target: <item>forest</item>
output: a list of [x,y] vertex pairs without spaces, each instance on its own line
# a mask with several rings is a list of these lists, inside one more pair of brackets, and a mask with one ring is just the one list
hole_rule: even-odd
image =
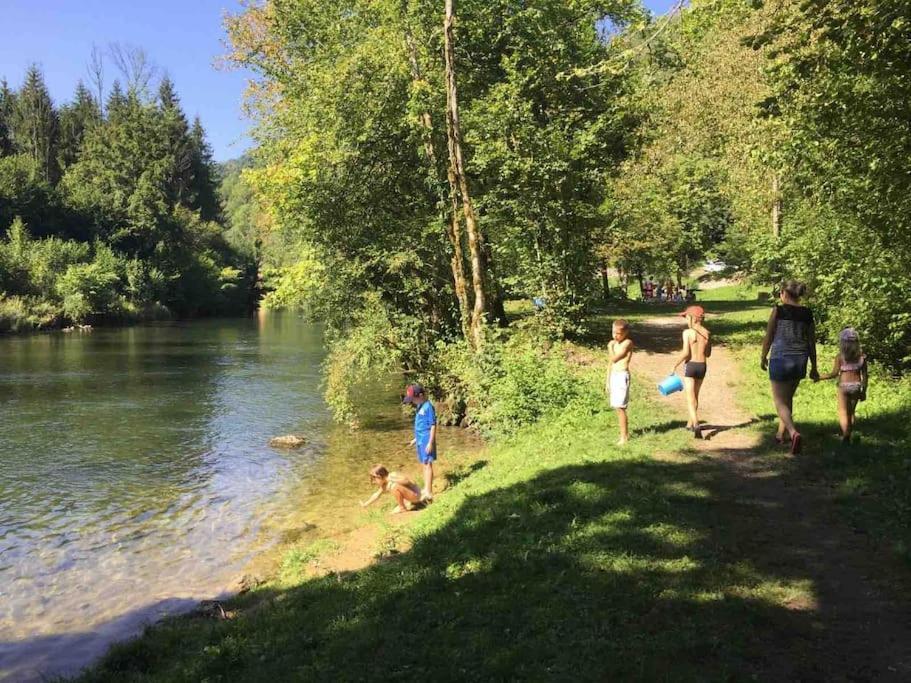
[[[907,115],[909,25],[903,3],[796,0],[696,0],[657,19],[632,0],[515,3],[466,0],[454,3],[273,1],[255,5],[228,20],[233,60],[259,74],[249,106],[258,119],[256,150],[243,178],[259,205],[269,207],[260,225],[275,247],[262,253],[269,274],[266,305],[301,307],[328,324],[332,354],[328,369],[329,393],[341,417],[356,412],[346,392],[362,374],[404,367],[452,399],[455,415],[490,389],[465,376],[487,359],[486,378],[507,376],[496,330],[508,323],[505,301],[534,298],[547,303],[522,322],[532,337],[559,340],[585,332],[587,316],[607,299],[626,296],[629,284],[648,275],[677,281],[708,256],[722,259],[749,280],[771,290],[786,276],[807,281],[823,341],[849,323],[859,329],[871,358],[889,374],[901,374],[911,363],[911,308],[907,264],[911,249],[907,160],[911,138]],[[523,346],[532,368],[542,361],[539,344],[510,336],[509,344]],[[514,360],[524,355],[514,347],[505,355]]]
[[119,77],[104,91],[105,53],[93,52],[93,88],[80,81],[70,102],[55,107],[38,66],[29,68],[18,91],[10,88],[6,80],[0,81],[0,229],[5,234],[0,247],[0,331],[22,331],[96,322],[127,322],[207,315],[242,314],[250,308],[255,265],[226,237],[217,170],[200,119],[188,122],[174,84],[166,75],[158,79],[143,50],[120,47],[107,57],[121,68]]

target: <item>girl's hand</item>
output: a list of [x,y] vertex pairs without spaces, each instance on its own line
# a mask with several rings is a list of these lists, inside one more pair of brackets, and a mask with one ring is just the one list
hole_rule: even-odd
[[408,445],[411,446],[415,446],[416,444],[416,439],[412,438],[414,439],[411,439]]
[[762,357],[761,360],[760,366],[763,371],[767,371],[768,369],[768,358],[766,357]]
[[815,382],[821,381],[820,380],[820,376],[817,368],[813,367],[810,371],[809,375],[811,380]]
[[428,443],[425,448],[425,454],[429,456],[432,452],[432,443]]

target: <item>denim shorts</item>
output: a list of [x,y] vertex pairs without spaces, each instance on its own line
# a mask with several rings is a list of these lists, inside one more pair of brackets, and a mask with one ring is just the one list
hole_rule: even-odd
[[770,359],[768,368],[770,380],[781,382],[798,381],[806,378],[806,373],[808,360],[808,356],[785,356],[783,357]]

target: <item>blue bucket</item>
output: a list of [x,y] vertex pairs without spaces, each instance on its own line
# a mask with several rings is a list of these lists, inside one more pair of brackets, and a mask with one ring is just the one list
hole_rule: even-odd
[[675,374],[672,374],[658,384],[658,390],[664,397],[683,389],[683,382],[681,378]]

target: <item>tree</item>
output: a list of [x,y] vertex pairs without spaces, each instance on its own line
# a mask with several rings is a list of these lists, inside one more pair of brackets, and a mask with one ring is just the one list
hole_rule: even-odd
[[161,137],[166,142],[169,159],[168,178],[167,182],[170,201],[188,206],[195,206],[197,202],[196,189],[194,185],[194,156],[196,152],[187,119],[180,105],[179,98],[169,77],[165,75],[159,84],[158,99],[158,107],[160,114]]
[[218,195],[215,167],[212,158],[212,150],[206,139],[206,135],[199,116],[195,116],[190,133],[191,152],[192,194],[194,201],[190,206],[200,211],[203,220],[219,220],[221,216],[221,207]]
[[112,85],[111,91],[108,97],[105,107],[105,114],[109,122],[116,122],[125,110],[127,104],[127,100],[119,81],[115,79]]
[[81,80],[77,86],[73,102],[61,107],[59,114],[59,129],[58,160],[59,168],[63,171],[78,160],[83,139],[87,130],[101,122],[101,113],[98,104]]
[[445,0],[444,35],[445,74],[446,84],[446,126],[449,158],[448,175],[452,195],[456,198],[453,207],[457,203],[461,205],[464,215],[470,258],[473,297],[474,301],[469,324],[469,338],[474,348],[479,348],[483,339],[483,329],[488,311],[487,281],[489,280],[483,235],[478,224],[477,217],[471,196],[463,158],[461,127],[459,121],[459,106],[454,48],[453,26],[454,22],[454,0]]
[[9,87],[6,79],[0,79],[0,156],[5,156],[14,153],[14,144],[12,138],[12,133],[13,117],[15,109],[15,95]]
[[16,96],[11,128],[13,141],[16,151],[27,155],[34,161],[36,170],[40,178],[49,183],[55,183],[59,174],[56,158],[56,150],[58,138],[58,123],[57,114],[55,110],[41,72],[36,65],[31,65],[27,71],[24,83]]

